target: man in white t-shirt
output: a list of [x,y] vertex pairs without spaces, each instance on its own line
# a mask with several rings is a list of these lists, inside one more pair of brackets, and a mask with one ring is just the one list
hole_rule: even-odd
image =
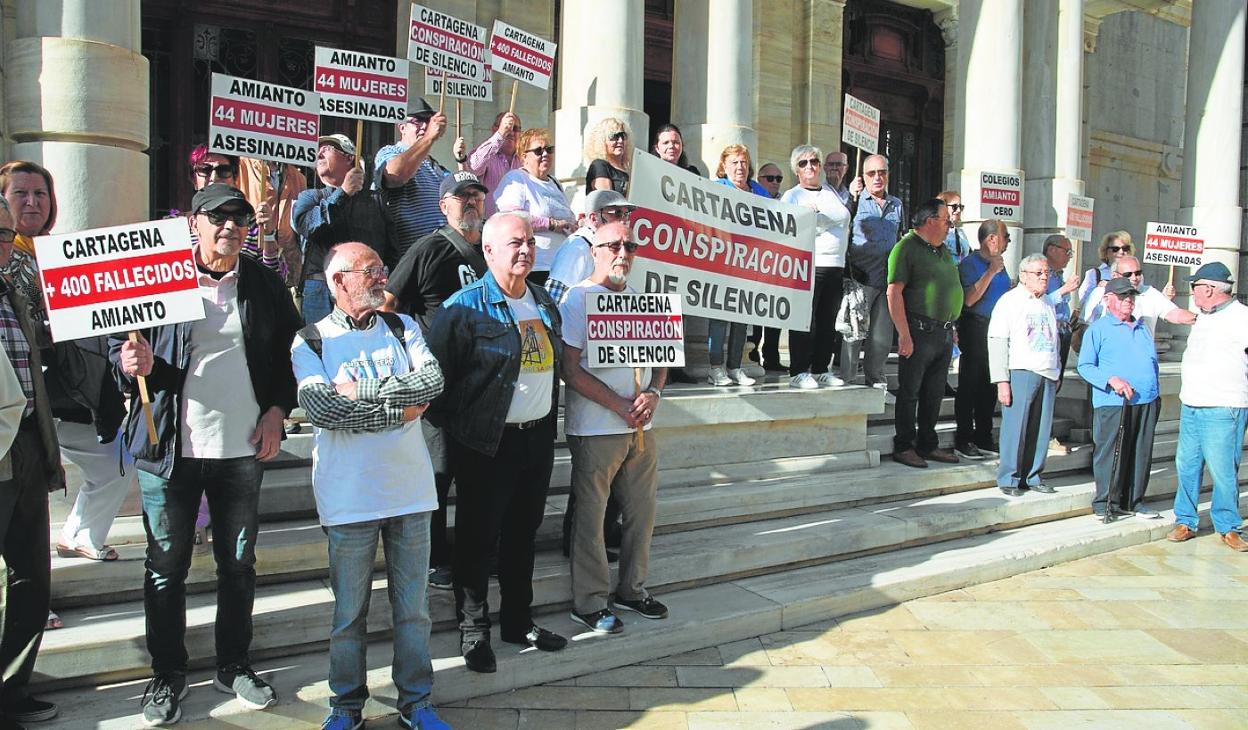
[[1170,541],[1181,542],[1195,536],[1198,524],[1197,508],[1203,470],[1207,466],[1213,482],[1211,516],[1214,528],[1220,535],[1223,543],[1237,552],[1248,552],[1248,543],[1240,533],[1238,470],[1241,462],[1243,441],[1248,420],[1248,307],[1236,301],[1232,294],[1233,281],[1229,269],[1219,261],[1203,264],[1190,278],[1193,301],[1201,313],[1191,331],[1182,360],[1180,397],[1181,403],[1179,442],[1175,462],[1178,484],[1175,500],[1175,526],[1168,536]]
[[[1111,278],[1127,278],[1140,293],[1136,296],[1134,316],[1148,328],[1150,335],[1156,338],[1156,327],[1158,319],[1164,319],[1173,324],[1192,325],[1197,317],[1190,311],[1178,307],[1172,301],[1173,291],[1168,295],[1162,291],[1143,282],[1143,272],[1139,259],[1133,256],[1124,256],[1115,260],[1111,268]],[[1082,310],[1082,318],[1089,326],[1105,312],[1104,296],[1106,289],[1103,285],[1091,290]]]
[[408,727],[445,728],[430,705],[433,671],[428,644],[430,629],[427,594],[431,512],[438,506],[432,467],[418,420],[432,399],[442,392],[443,376],[415,321],[408,316],[376,311],[384,302],[388,272],[375,252],[364,243],[350,242],[332,248],[325,273],[336,306],[327,317],[304,328],[291,346],[300,402],[314,429],[313,484],[320,522],[328,537],[330,584],[336,602],[330,638],[329,684],[331,712],[324,727],[345,729],[359,727],[368,690],[365,656],[371,579],[379,536],[384,539],[387,577],[390,587],[394,650],[392,672],[402,721]]
[[594,265],[591,249],[594,232],[607,223],[621,221],[627,223],[635,206],[627,202],[624,196],[614,190],[606,189],[592,192],[584,197],[585,224],[569,237],[555,255],[545,287],[557,304],[562,305],[569,288],[589,277],[593,273]]
[[1045,296],[1049,273],[1048,262],[1042,254],[1032,254],[1020,261],[1020,280],[1017,286],[1001,296],[994,307],[987,331],[990,379],[997,386],[998,400],[1003,407],[1000,434],[1000,464],[998,468],[997,485],[1008,496],[1020,496],[1027,490],[1047,494],[1055,491],[1041,480],[1051,430],[1055,392],[1060,366],[1058,330],[1053,307]]
[[[573,602],[572,619],[598,633],[618,633],[624,627],[609,607],[610,573],[605,549],[603,523],[608,494],[619,502],[624,518],[619,577],[614,599],[615,608],[628,610],[650,619],[667,618],[667,608],[644,589],[656,509],[657,483],[657,448],[650,427],[666,378],[666,368],[641,368],[639,382],[632,367],[590,368],[586,344],[586,297],[605,292],[633,292],[626,282],[637,248],[627,224],[616,222],[601,227],[594,233],[592,253],[595,267],[590,277],[570,289],[561,308],[564,346],[561,361],[567,389],[565,428],[573,465],[572,490],[578,503],[572,527],[571,554]],[[647,384],[639,393],[637,382]]]

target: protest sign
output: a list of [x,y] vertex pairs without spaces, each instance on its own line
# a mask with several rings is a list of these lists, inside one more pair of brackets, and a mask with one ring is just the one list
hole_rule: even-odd
[[[466,99],[472,101],[493,101],[492,64],[487,61],[485,68],[483,81],[475,81],[458,77],[453,75],[445,75],[445,96],[460,99]],[[442,95],[444,73],[439,70],[427,67],[425,71],[425,94],[429,96]]]
[[253,157],[265,160],[308,166],[315,164],[319,131],[319,95],[314,92],[213,73],[211,83],[209,138],[209,151],[222,154]]
[[63,341],[202,319],[204,313],[188,225],[184,217],[70,233],[41,236],[34,239],[36,257],[43,279],[43,296],[54,341]]
[[1177,266],[1199,267],[1203,263],[1204,239],[1199,235],[1197,227],[1170,223],[1148,222],[1145,236],[1143,263],[1147,263]]
[[1065,236],[1073,242],[1078,240],[1091,241],[1092,237],[1094,213],[1094,198],[1072,194],[1068,198]]
[[980,171],[980,215],[983,220],[994,219],[1015,222],[1022,222],[1022,176],[1016,173]]
[[435,68],[471,81],[483,82],[485,75],[486,28],[416,4],[412,4],[409,31],[408,59],[428,68]]
[[842,141],[872,154],[877,153],[881,114],[878,109],[846,93],[845,97],[842,121]]
[[638,149],[633,157],[630,203],[638,206],[631,216],[632,234],[639,247],[633,268],[635,281],[643,281],[646,292],[679,294],[684,314],[805,331],[809,331],[814,273],[815,211],[749,193],[697,176]]
[[553,72],[556,48],[557,44],[496,19],[490,41],[490,49],[493,67],[502,73],[543,89],[548,89]]
[[590,368],[607,367],[680,367],[684,365],[684,331],[679,296],[672,294],[658,294],[634,292],[586,292],[586,352]]
[[407,117],[409,62],[405,60],[365,53],[315,46],[314,90],[320,95],[320,113],[327,116],[342,117],[395,124]]

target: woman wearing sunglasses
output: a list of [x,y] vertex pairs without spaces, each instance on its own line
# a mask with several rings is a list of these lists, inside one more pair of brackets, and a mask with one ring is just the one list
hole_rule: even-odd
[[546,282],[556,254],[568,236],[576,227],[576,218],[558,181],[552,176],[555,150],[549,130],[541,128],[529,128],[521,133],[517,142],[517,151],[522,166],[505,174],[493,196],[499,212],[526,212],[533,230],[537,248],[529,280],[540,286]]
[[1125,229],[1104,234],[1098,249],[1098,256],[1101,263],[1096,267],[1088,270],[1084,275],[1078,291],[1080,311],[1086,303],[1093,289],[1104,284],[1112,277],[1113,264],[1116,260],[1125,256],[1133,256],[1135,251],[1131,235]]
[[965,208],[961,201],[959,191],[943,191],[935,197],[945,202],[948,209],[950,228],[945,240],[945,245],[952,255],[955,263],[960,263],[970,252],[969,242],[965,233],[961,228],[961,215]]
[[589,162],[584,189],[588,192],[600,189],[612,189],[623,195],[627,195],[633,149],[630,131],[624,122],[616,118],[605,118],[592,127],[586,137],[584,156]]

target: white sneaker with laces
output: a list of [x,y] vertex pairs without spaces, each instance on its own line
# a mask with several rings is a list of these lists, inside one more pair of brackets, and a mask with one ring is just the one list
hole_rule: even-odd
[[886,405],[896,405],[896,397],[891,393],[885,390],[884,401]]
[[721,366],[712,366],[708,372],[707,378],[707,382],[712,385],[719,386],[726,386],[734,384],[732,380]]
[[813,378],[819,386],[826,387],[837,387],[845,385],[845,381],[829,372],[816,375]]
[[811,389],[817,389],[819,385],[815,377],[808,373],[803,372],[791,378],[790,383],[791,388],[808,390]]
[[742,368],[736,368],[738,369],[729,370],[727,374],[737,385],[746,386],[752,385],[756,383],[755,379],[746,374]]

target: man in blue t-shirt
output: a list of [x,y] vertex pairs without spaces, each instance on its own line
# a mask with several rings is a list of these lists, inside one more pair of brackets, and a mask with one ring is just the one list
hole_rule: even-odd
[[961,351],[958,386],[955,398],[955,413],[957,424],[954,449],[958,455],[971,460],[980,460],[987,456],[995,456],[997,451],[992,435],[993,420],[997,399],[996,387],[992,384],[989,373],[988,328],[990,317],[997,302],[1011,287],[1011,281],[1004,269],[1003,255],[1011,240],[1003,221],[993,219],[982,222],[978,231],[979,249],[962,260],[958,268],[964,292],[964,308],[957,324],[958,340]]
[[406,118],[397,124],[401,142],[380,149],[376,154],[374,186],[382,192],[382,198],[394,222],[397,258],[401,258],[410,246],[422,237],[446,224],[446,219],[439,208],[441,179],[448,173],[431,155],[433,144],[444,134],[448,119],[419,97]]

